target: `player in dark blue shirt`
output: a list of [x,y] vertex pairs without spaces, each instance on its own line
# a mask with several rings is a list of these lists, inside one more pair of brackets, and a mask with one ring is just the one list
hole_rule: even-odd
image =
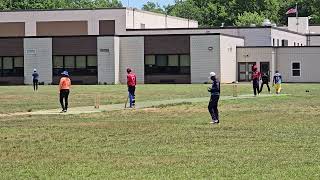
[[220,84],[219,80],[216,79],[216,74],[213,72],[211,72],[209,77],[212,81],[212,87],[210,88],[209,86],[208,91],[211,95],[210,100],[208,107],[209,112],[211,116],[212,120],[211,124],[218,124],[219,122],[219,118],[218,103],[220,96]]
[[38,74],[36,69],[34,69],[34,71],[32,75],[33,79],[33,85],[34,91],[37,91],[38,89],[39,75],[40,74]]

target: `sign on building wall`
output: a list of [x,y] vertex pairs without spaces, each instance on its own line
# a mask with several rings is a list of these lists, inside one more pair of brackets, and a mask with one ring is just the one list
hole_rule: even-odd
[[26,55],[36,55],[36,50],[34,49],[26,49],[25,52]]

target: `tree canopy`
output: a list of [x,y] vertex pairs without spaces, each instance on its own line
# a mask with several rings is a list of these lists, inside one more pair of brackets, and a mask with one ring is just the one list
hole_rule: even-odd
[[[278,24],[287,24],[287,15],[285,14],[287,10],[293,7],[298,3],[299,16],[312,16],[311,23],[316,24],[320,24],[320,0],[176,0],[174,4],[162,7],[158,4],[150,1],[143,5],[142,9],[144,10],[176,16],[191,19],[197,20],[200,26],[206,27],[209,26],[219,26],[223,23],[227,26],[237,25],[241,26],[253,24],[261,24],[264,18],[270,19],[271,22]],[[0,10],[40,9],[54,9],[83,8],[94,8],[117,7],[122,7],[122,4],[120,0],[0,0]],[[294,14],[289,16],[296,16]]]
[[0,9],[3,10],[13,10],[34,9],[57,9],[62,8],[60,9],[77,8],[94,8],[115,7],[122,7],[122,3],[118,0],[0,0]]
[[[166,13],[170,15],[191,19],[197,20],[200,26],[219,26],[223,23],[228,26],[237,25],[241,26],[245,25],[256,24],[258,25],[262,23],[264,19],[268,19],[272,22],[278,24],[287,24],[287,19],[288,15],[285,14],[288,9],[295,7],[295,4],[298,3],[299,16],[312,16],[311,23],[320,23],[320,0],[200,0],[176,0],[173,5],[166,6],[159,9],[159,6],[156,7],[158,12]],[[153,11],[151,7],[148,11]],[[294,14],[288,16],[296,16]]]

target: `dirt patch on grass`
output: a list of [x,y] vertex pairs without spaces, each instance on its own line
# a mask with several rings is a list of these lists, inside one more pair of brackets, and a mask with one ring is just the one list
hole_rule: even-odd
[[141,111],[146,112],[160,112],[164,111],[159,108],[144,108],[146,109],[141,109]]

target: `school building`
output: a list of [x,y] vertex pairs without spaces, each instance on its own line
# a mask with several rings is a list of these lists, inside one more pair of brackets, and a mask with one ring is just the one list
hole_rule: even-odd
[[138,83],[203,83],[208,81],[208,74],[212,71],[216,72],[222,83],[230,83],[234,81],[251,81],[251,66],[257,63],[259,70],[272,76],[277,69],[281,72],[285,82],[320,82],[318,70],[320,47],[320,26],[309,26],[309,19],[304,17],[288,19],[288,27],[278,27],[265,20],[264,26],[199,28],[196,21],[154,13],[128,8],[107,8],[109,9],[52,10],[0,11],[0,84],[31,84],[33,69],[37,69],[40,75],[40,82],[47,84],[57,84],[61,71],[68,70],[74,84],[117,84],[126,82],[126,67],[132,68],[137,75]]

